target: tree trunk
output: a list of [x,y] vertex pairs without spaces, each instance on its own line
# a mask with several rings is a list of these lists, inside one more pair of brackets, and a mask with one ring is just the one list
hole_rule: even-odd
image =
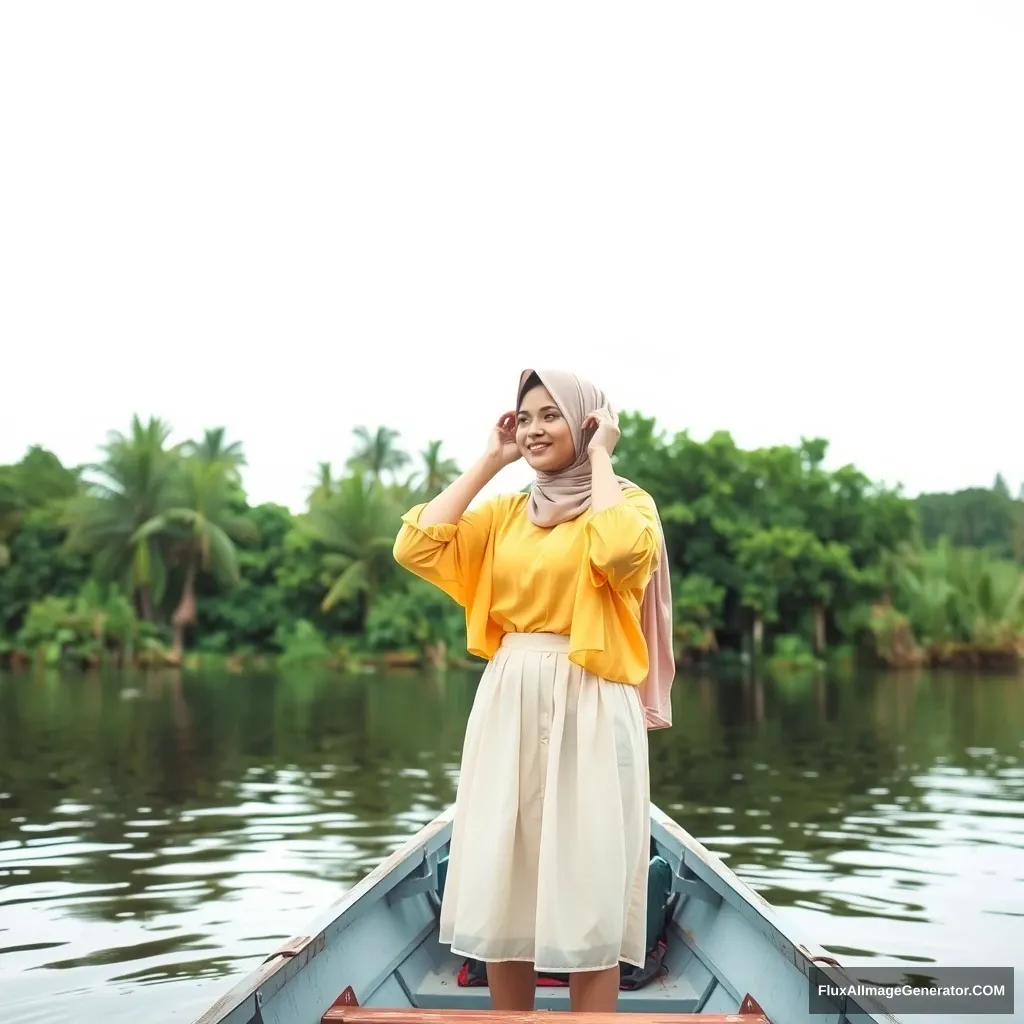
[[378,590],[378,579],[372,563],[368,558],[366,568],[366,586],[364,592],[362,629],[365,635],[366,628],[370,613],[374,605]]
[[754,614],[752,633],[753,647],[753,653],[754,657],[759,657],[763,649],[763,639],[764,625],[762,617],[758,612]]
[[424,656],[428,663],[434,668],[444,668],[447,662],[447,644],[443,639],[432,643],[428,643],[424,645]]
[[826,645],[826,623],[825,608],[823,604],[816,601],[813,607],[814,623],[814,653],[820,655],[825,651]]
[[194,558],[189,561],[179,603],[172,616],[173,642],[169,657],[175,664],[179,664],[183,656],[185,629],[196,621],[195,585],[196,569]]
[[144,584],[138,588],[137,595],[140,614],[144,621],[152,623],[154,620],[154,615],[151,592],[148,584]]

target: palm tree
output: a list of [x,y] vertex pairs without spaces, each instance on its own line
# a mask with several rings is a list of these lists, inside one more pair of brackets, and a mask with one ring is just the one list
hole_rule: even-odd
[[309,512],[297,519],[300,530],[327,549],[322,564],[335,578],[322,602],[325,611],[356,595],[363,595],[363,622],[379,590],[381,579],[394,565],[392,553],[400,517],[396,507],[382,485],[376,480],[354,475],[340,482],[337,493],[310,508]]
[[102,450],[105,456],[102,462],[84,467],[85,471],[96,474],[98,479],[84,484],[84,490],[67,504],[64,517],[69,529],[68,546],[92,553],[97,576],[122,582],[145,620],[153,622],[155,604],[161,597],[166,579],[165,553],[158,532],[151,530],[140,536],[139,528],[170,509],[175,483],[176,455],[165,447],[171,428],[162,420],[152,417],[144,424],[136,414],[132,419],[129,433],[112,432]]
[[358,440],[358,446],[355,452],[347,461],[348,468],[363,473],[368,473],[374,481],[379,481],[384,472],[393,473],[410,462],[408,454],[397,447],[398,431],[381,426],[373,434],[364,426],[358,426],[353,432]]
[[240,441],[225,444],[226,431],[224,427],[207,428],[201,441],[187,441],[181,447],[182,454],[190,458],[194,457],[209,463],[221,465],[234,483],[241,483],[240,471],[247,463]]
[[237,554],[233,540],[256,540],[256,530],[253,524],[232,511],[233,490],[235,486],[234,464],[211,449],[181,462],[178,467],[178,477],[173,506],[140,525],[133,538],[137,543],[145,543],[149,537],[163,537],[173,560],[185,569],[180,597],[171,618],[173,637],[169,660],[179,662],[183,654],[185,630],[196,622],[196,583],[199,572],[210,573],[222,583],[235,584],[239,578]]
[[905,609],[918,635],[930,643],[977,643],[986,644],[1017,643],[1024,640],[1024,574],[1019,565],[1009,560],[993,558],[983,550],[953,546],[945,536],[931,549],[907,553],[898,577],[897,595],[899,604]]
[[310,507],[331,497],[336,493],[336,485],[334,480],[332,466],[329,461],[320,461],[316,473],[317,483],[311,490],[306,503]]
[[410,479],[410,484],[420,491],[423,498],[428,501],[445,489],[459,474],[459,468],[454,459],[443,458],[440,451],[442,440],[429,441],[427,448],[421,452],[422,469]]

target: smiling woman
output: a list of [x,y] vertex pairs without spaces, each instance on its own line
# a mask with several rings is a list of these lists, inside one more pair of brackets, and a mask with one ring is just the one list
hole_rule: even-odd
[[[490,661],[476,694],[465,737],[439,937],[460,955],[486,962],[494,1009],[533,1009],[538,971],[568,973],[573,1010],[614,1011],[622,962],[642,967],[645,961],[647,873],[650,841],[647,729],[671,725],[668,696],[674,672],[667,565],[658,513],[650,496],[613,472],[611,457],[620,432],[602,391],[571,373],[527,370],[521,375],[515,410],[499,417],[483,457],[438,497],[407,512],[393,550],[400,564],[443,590],[466,609],[468,650]],[[503,467],[522,458],[537,472],[531,491],[492,499],[467,512],[472,497]]]

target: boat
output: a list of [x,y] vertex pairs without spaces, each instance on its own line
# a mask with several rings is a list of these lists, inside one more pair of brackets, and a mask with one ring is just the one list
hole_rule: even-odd
[[[491,1011],[484,966],[456,956],[438,941],[438,923],[454,808],[449,808],[383,861],[300,934],[272,952],[256,970],[220,997],[193,1024],[520,1024],[526,1024],[550,1010],[570,1011],[564,977],[540,980],[533,1014]],[[857,982],[826,950],[794,938],[773,907],[663,811],[651,805],[651,864],[648,907],[649,969],[622,968],[618,1012],[638,1015],[630,1024],[887,1024],[900,1020],[868,999],[848,993],[811,1006],[812,982],[837,992]],[[604,1014],[569,1014],[564,1024],[608,1024]]]

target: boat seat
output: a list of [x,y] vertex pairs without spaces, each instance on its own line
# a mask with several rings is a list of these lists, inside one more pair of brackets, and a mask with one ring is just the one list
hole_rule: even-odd
[[[486,1010],[471,1010],[371,1008],[336,1005],[323,1014],[322,1024],[503,1024],[551,1024],[551,1011],[513,1012]],[[761,1012],[721,1013],[706,1014],[702,1013],[576,1013],[566,1011],[557,1013],[559,1024],[623,1024],[624,1015],[630,1024],[771,1024]]]

